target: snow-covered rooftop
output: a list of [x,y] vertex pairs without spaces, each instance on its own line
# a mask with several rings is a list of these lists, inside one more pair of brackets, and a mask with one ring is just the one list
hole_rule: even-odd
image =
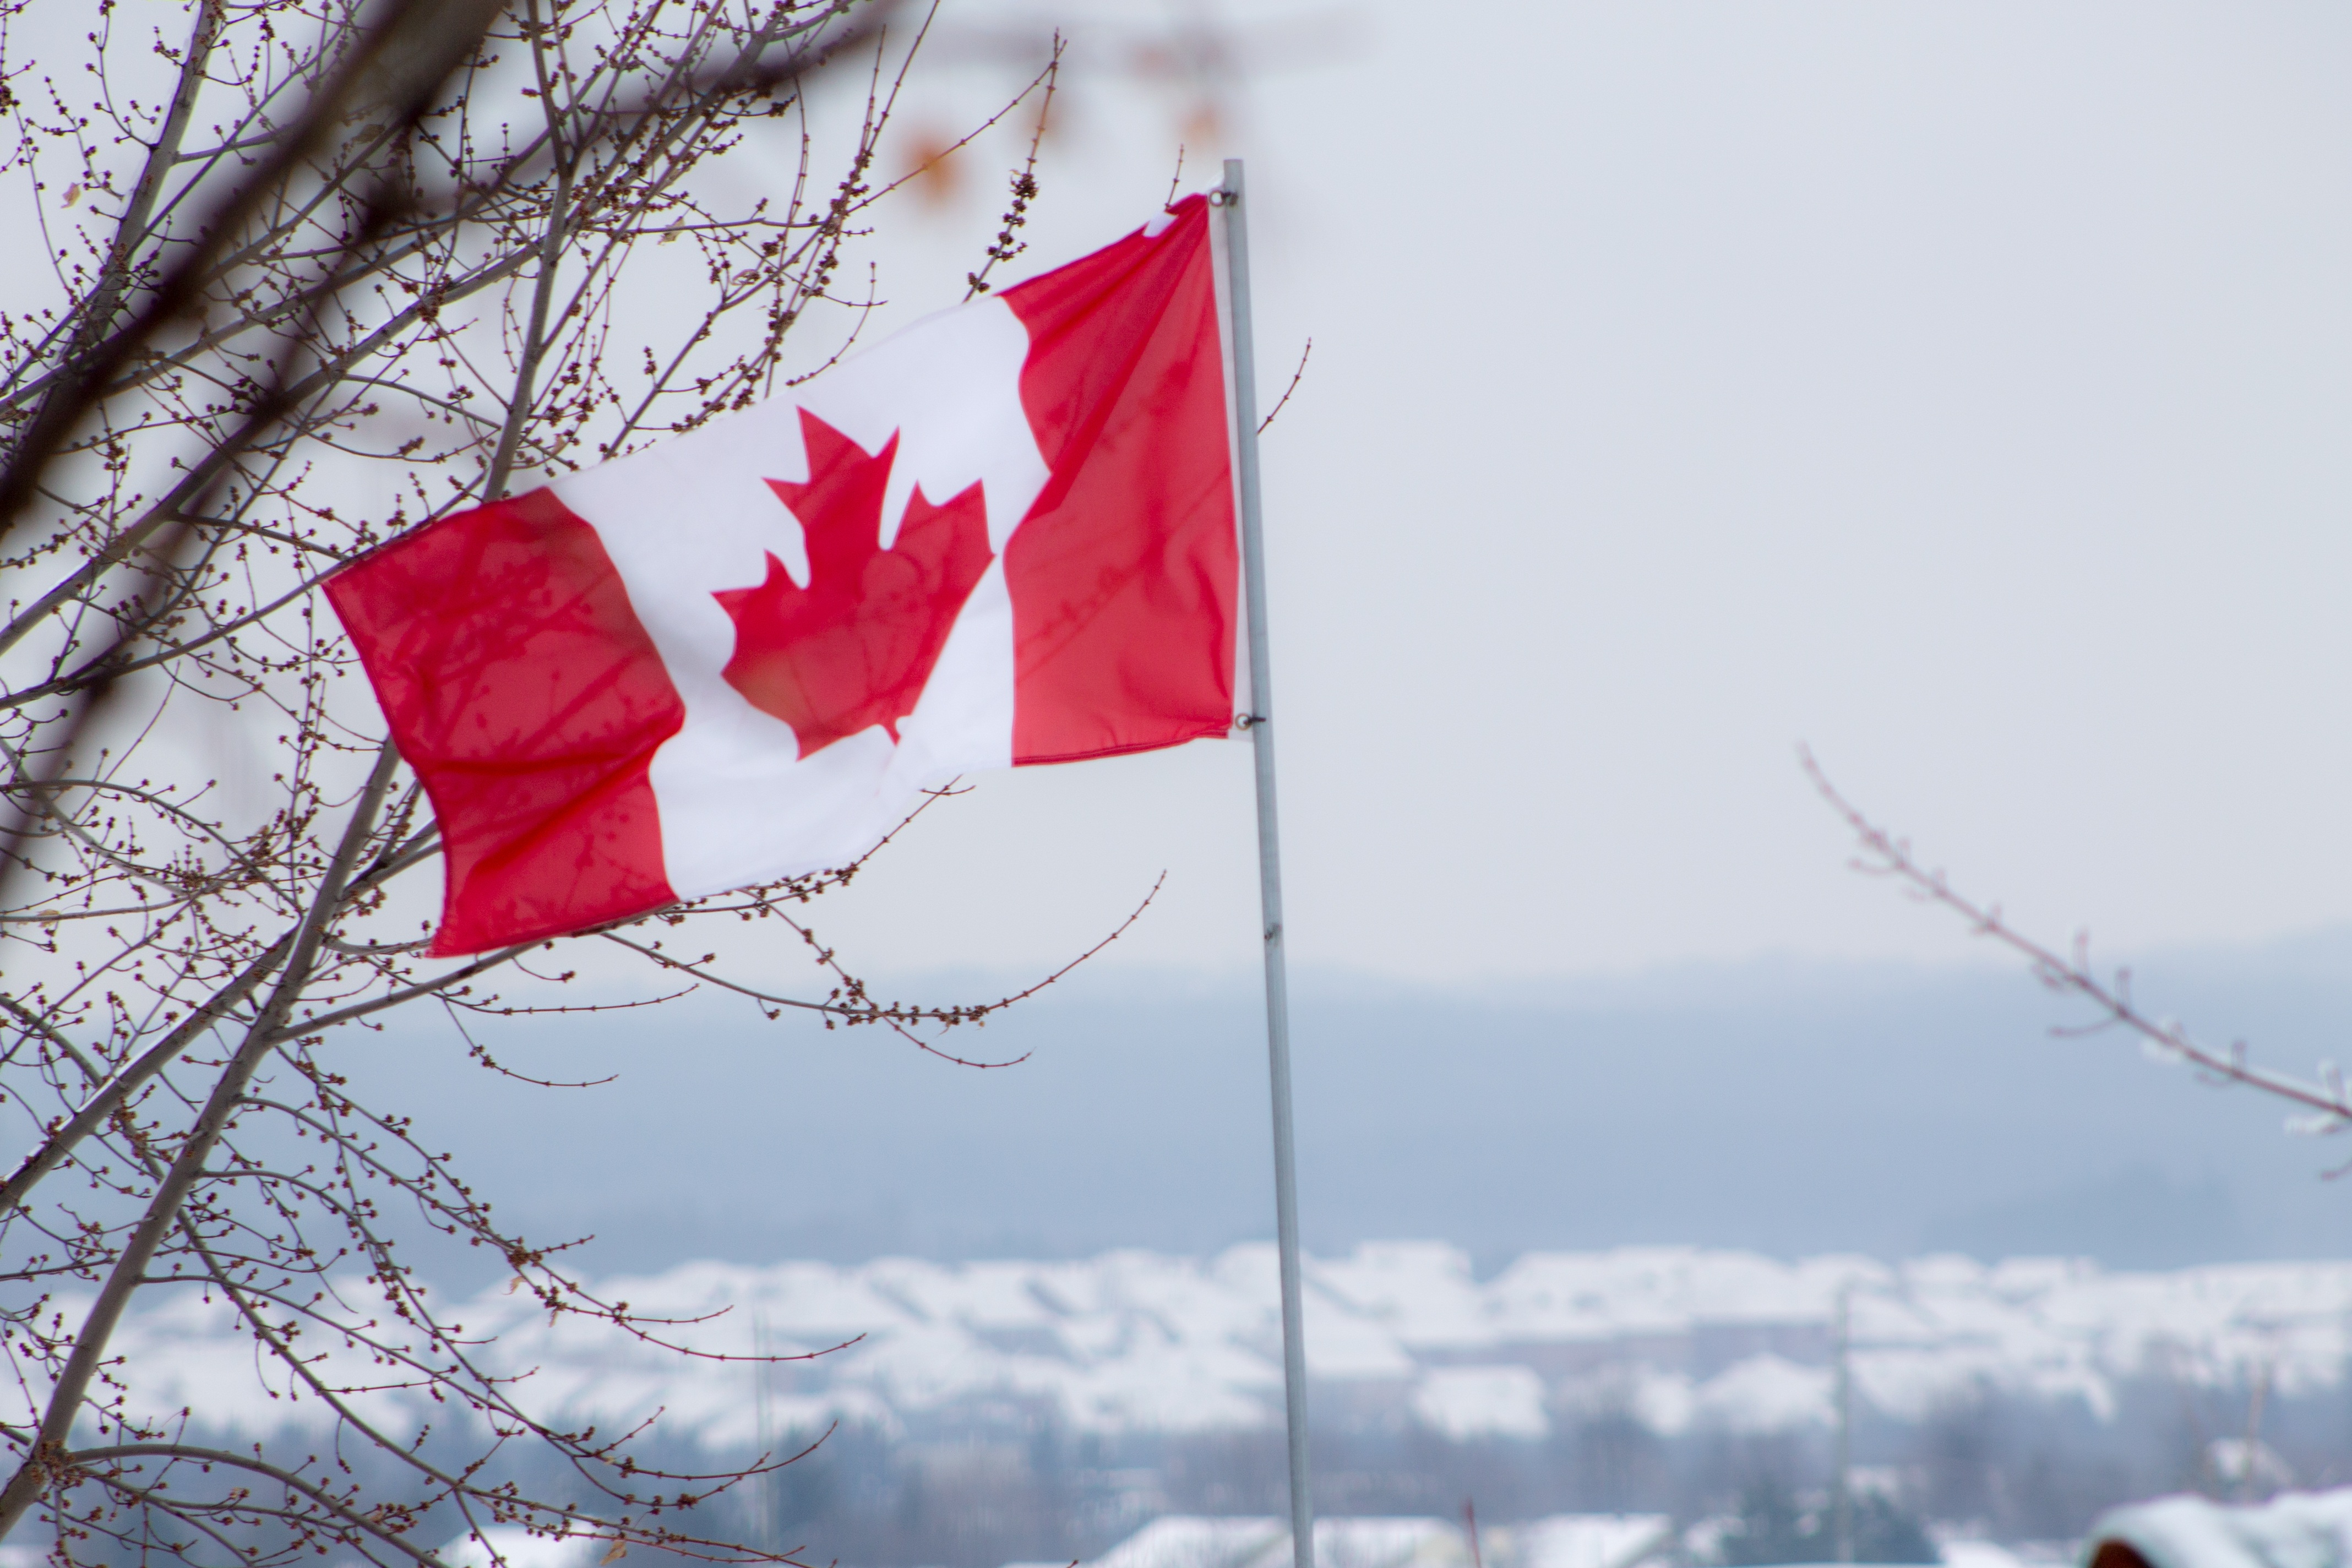
[[[1313,1531],[1318,1568],[1472,1568],[1473,1561],[1498,1568],[1638,1568],[1662,1556],[1675,1543],[1671,1522],[1664,1515],[1557,1515],[1483,1532],[1475,1555],[1465,1530],[1455,1521],[1429,1518],[1318,1518]],[[1284,1568],[1293,1560],[1288,1521],[1273,1518],[1170,1516],[1158,1519],[1096,1560],[1089,1568]]]
[[[2168,1273],[2113,1273],[2086,1262],[2034,1258],[1988,1266],[1951,1256],[1892,1265],[1853,1256],[1784,1262],[1752,1254],[1678,1247],[1528,1255],[1482,1281],[1461,1252],[1432,1243],[1390,1243],[1308,1262],[1307,1364],[1324,1384],[1350,1384],[1344,1405],[1458,1438],[1536,1437],[1589,1401],[1632,1408],[1657,1428],[1780,1429],[1829,1419],[1831,1331],[1841,1291],[1851,1292],[1857,1394],[1888,1415],[1913,1415],[1979,1380],[2031,1395],[2077,1396],[2106,1413],[2122,1381],[2145,1374],[2221,1384],[2263,1368],[2273,1387],[2291,1393],[2335,1384],[2352,1352],[2352,1262],[2221,1265]],[[691,1320],[675,1336],[698,1349],[748,1356],[762,1324],[777,1352],[836,1351],[769,1373],[777,1424],[804,1429],[839,1419],[891,1431],[963,1420],[978,1410],[1050,1416],[1079,1431],[1186,1433],[1269,1426],[1278,1423],[1282,1384],[1272,1249],[1250,1245],[1203,1259],[1124,1250],[1081,1261],[942,1263],[892,1258],[857,1266],[695,1264],[601,1286],[641,1310]],[[740,1361],[686,1360],[568,1318],[551,1327],[527,1297],[492,1289],[452,1313],[511,1370],[532,1369],[526,1394],[546,1410],[627,1421],[660,1408],[665,1427],[716,1446],[750,1445],[755,1437],[754,1368]],[[316,1406],[256,1383],[254,1350],[220,1305],[190,1297],[129,1321],[120,1342],[152,1409],[190,1407],[248,1429],[310,1419]],[[304,1344],[334,1361],[344,1353],[314,1329]]]

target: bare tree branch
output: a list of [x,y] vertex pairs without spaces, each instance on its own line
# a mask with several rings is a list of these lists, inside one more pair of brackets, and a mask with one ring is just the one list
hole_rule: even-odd
[[1974,934],[1989,939],[2024,960],[2036,979],[2057,995],[2087,1004],[2098,1016],[2088,1026],[2063,1026],[2053,1032],[2076,1036],[2116,1027],[2137,1036],[2159,1055],[2192,1067],[2211,1083],[2249,1087],[2300,1108],[2307,1114],[2290,1123],[2291,1131],[2330,1134],[2352,1126],[2352,1101],[2339,1070],[2326,1063],[2314,1079],[2303,1079],[2254,1065],[2243,1039],[2218,1048],[2196,1039],[2178,1021],[2149,1016],[2132,998],[2132,971],[2121,967],[2104,979],[2091,967],[2089,933],[2078,932],[2070,951],[2063,953],[2015,930],[1997,904],[1983,904],[1955,891],[1940,869],[1929,869],[1917,859],[1908,841],[1874,824],[1836,789],[1808,749],[1800,749],[1801,764],[1813,785],[1853,831],[1860,849],[1853,867],[1866,874],[1892,879],[1913,899],[1948,910],[1967,921]]

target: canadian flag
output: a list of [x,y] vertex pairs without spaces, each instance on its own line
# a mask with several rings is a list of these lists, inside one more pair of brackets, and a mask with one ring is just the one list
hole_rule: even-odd
[[989,298],[931,316],[780,397],[552,485],[430,522],[353,563],[327,584],[403,752],[429,793],[443,835],[446,890],[434,952],[467,953],[572,931],[685,900],[849,863],[878,843],[925,788],[968,771],[1108,756],[1230,733],[1238,711],[1239,576],[1228,378],[1207,199],[1195,195],[1110,247]]

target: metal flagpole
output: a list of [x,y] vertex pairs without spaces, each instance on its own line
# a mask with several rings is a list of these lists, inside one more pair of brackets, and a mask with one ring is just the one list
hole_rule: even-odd
[[1295,1568],[1314,1568],[1313,1510],[1309,1489],[1307,1407],[1286,990],[1261,510],[1258,446],[1243,161],[1227,159],[1219,200],[1224,210],[1231,334],[1233,340],[1235,435],[1253,712],[1248,719],[1255,757],[1288,1449],[1288,1469]]

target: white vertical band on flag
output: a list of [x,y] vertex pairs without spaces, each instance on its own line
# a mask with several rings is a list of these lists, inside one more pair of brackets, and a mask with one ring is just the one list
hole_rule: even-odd
[[[938,313],[835,366],[806,387],[724,416],[678,438],[555,483],[557,497],[595,529],[685,705],[685,724],[657,752],[650,768],[668,885],[687,899],[845,864],[865,853],[904,816],[917,791],[959,773],[1011,764],[1014,683],[1012,611],[1000,556],[1049,477],[1021,399],[1028,332],[1008,307],[993,298]],[[811,571],[800,525],[764,481],[805,481],[810,470],[799,420],[803,407],[870,453],[899,439],[884,501],[881,543],[891,543],[916,487],[935,505],[981,483],[992,561],[959,615],[919,702],[899,725],[899,744],[877,725],[801,759],[791,726],[754,707],[723,676],[735,647],[736,626],[715,595],[761,583],[772,552],[803,587]]]

